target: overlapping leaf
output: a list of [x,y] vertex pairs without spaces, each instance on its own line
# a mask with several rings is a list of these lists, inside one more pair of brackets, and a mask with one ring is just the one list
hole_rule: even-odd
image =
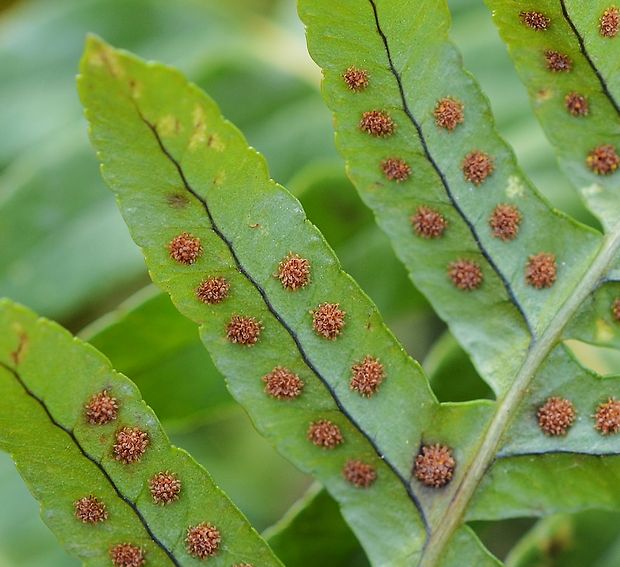
[[[300,0],[300,14],[306,25],[310,53],[324,71],[324,95],[335,116],[337,143],[346,160],[349,174],[407,266],[417,287],[424,292],[473,359],[482,377],[492,386],[499,400],[478,446],[474,465],[450,493],[450,508],[432,527],[421,565],[436,565],[450,555],[450,539],[462,519],[490,519],[586,508],[617,500],[613,479],[617,473],[618,438],[596,431],[593,415],[599,405],[618,391],[617,380],[598,377],[580,367],[560,341],[576,334],[564,329],[578,327],[583,335],[592,332],[575,322],[597,318],[589,299],[605,279],[612,277],[619,244],[619,232],[611,229],[605,240],[550,208],[518,170],[513,155],[494,130],[488,105],[471,77],[461,69],[458,54],[448,40],[449,15],[445,3],[384,0],[350,0],[340,3],[338,19],[333,17],[328,2]],[[536,414],[548,398],[561,397],[572,403],[577,416],[566,436],[544,436]],[[449,273],[451,264],[461,258],[480,266],[484,280],[476,279],[469,292],[459,288],[460,280]],[[518,209],[518,232],[501,239],[493,226],[496,207],[503,205]],[[556,281],[538,282],[534,259],[541,253],[552,254],[557,264],[547,264]],[[433,213],[435,233],[418,228],[421,207]],[[577,483],[581,490],[559,494],[559,478]],[[602,300],[608,323],[613,316],[609,292]],[[472,151],[484,165],[472,173]],[[506,2],[514,14],[529,7]],[[432,506],[446,496],[438,493]],[[577,465],[567,473],[566,463]]]
[[[561,164],[569,179],[578,189],[587,204],[607,228],[613,228],[620,220],[620,174],[615,174],[618,164],[614,157],[620,149],[620,85],[617,51],[619,42],[617,25],[613,34],[613,26],[603,29],[605,13],[610,10],[617,15],[617,7],[606,0],[597,0],[585,3],[578,0],[550,0],[516,3],[510,0],[486,0],[493,12],[495,22],[508,46],[516,67],[528,89],[535,112],[558,155]],[[596,167],[590,154],[606,147],[605,159]],[[560,55],[566,63],[559,69],[550,58],[557,60]]]
[[[82,65],[79,86],[106,181],[115,192],[134,239],[142,247],[155,282],[170,293],[179,310],[201,325],[201,335],[216,365],[228,379],[230,392],[246,407],[259,430],[288,458],[320,479],[342,506],[344,515],[375,563],[408,564],[421,553],[430,516],[438,515],[449,502],[448,495],[435,505],[432,500],[433,491],[412,480],[412,463],[421,443],[443,442],[453,448],[459,463],[455,478],[468,468],[471,450],[491,407],[487,402],[438,406],[418,365],[409,358],[382,323],[376,309],[339,266],[333,254],[315,228],[305,218],[297,201],[268,178],[263,159],[250,148],[236,129],[223,119],[212,101],[172,69],[147,64],[91,38]],[[380,360],[385,377],[375,394],[365,398],[349,385],[354,368],[368,356]],[[285,289],[276,275],[280,263],[292,252],[310,261],[310,283],[296,290]],[[285,368],[304,382],[302,394],[290,401],[267,395],[263,381],[277,368]],[[329,340],[314,328],[313,315],[324,303],[337,304],[346,314],[340,334]],[[377,480],[364,490],[342,476],[345,465],[357,462],[373,467]],[[198,300],[197,287],[214,277],[225,278],[229,293],[214,305]],[[322,420],[337,426],[344,441],[317,440],[327,448],[316,447],[308,438],[309,429]],[[229,330],[235,316],[250,317],[262,326],[258,337],[255,326],[250,346]],[[173,258],[175,238],[184,234],[184,239],[200,239],[201,252],[184,263]],[[493,562],[465,527],[457,535],[482,562]]]
[[[361,291],[340,271],[335,258],[289,194],[269,180],[262,160],[220,115],[213,102],[169,68],[144,64],[93,39],[83,59],[80,87],[105,178],[115,192],[134,238],[143,250],[155,281],[169,293],[180,310],[201,325],[201,335],[236,398],[247,407],[259,430],[300,467],[315,474],[342,505],[344,514],[375,564],[458,565],[464,553],[477,564],[494,564],[462,522],[586,508],[616,498],[613,485],[618,438],[597,432],[591,414],[617,387],[614,379],[604,380],[580,367],[561,343],[565,330],[614,265],[620,238],[613,230],[604,239],[549,208],[516,167],[513,155],[494,131],[487,105],[471,78],[461,70],[455,50],[447,40],[448,15],[445,7],[404,3],[411,17],[402,18],[403,2],[346,0],[334,19],[327,2],[301,1],[311,52],[324,69],[326,99],[336,114],[338,138],[352,177],[412,273],[412,277],[444,317],[498,397],[498,401],[437,405],[419,368],[406,357]],[[442,490],[423,488],[411,479],[412,458],[421,443],[441,442],[453,449],[458,465],[453,480]],[[545,401],[562,395],[578,416],[561,435],[545,436],[535,414]],[[388,379],[370,398],[360,397],[349,384],[355,365],[369,355],[380,359]],[[262,383],[275,369],[283,367],[304,381],[303,394],[294,400],[269,399]],[[292,251],[312,266],[310,282],[291,292],[274,276]],[[312,317],[327,302],[346,310],[345,326],[328,342]],[[360,459],[377,471],[377,481],[363,491],[342,479],[343,466]],[[495,206],[518,208],[519,230],[502,240],[489,224]],[[320,442],[333,450],[320,452],[304,437],[320,419],[337,426],[336,442]],[[424,206],[441,219],[440,238],[427,238],[411,218]],[[437,103],[456,100],[465,113],[454,129],[442,128]],[[448,277],[451,263],[461,260],[482,270],[467,292],[455,274]],[[226,279],[226,293],[216,301],[199,301],[198,287],[216,277]],[[567,462],[580,463],[567,475],[582,487],[574,493],[557,493],[558,476]],[[471,152],[482,152],[491,163],[480,179],[463,165]],[[230,326],[238,315],[255,323],[250,338],[236,337]],[[175,263],[175,243],[179,236],[195,253]],[[361,86],[342,80],[347,71],[361,74]],[[434,81],[436,69],[444,69],[446,81]],[[535,266],[542,253],[546,258],[543,268]]]
[[[71,553],[88,565],[109,565],[114,548],[127,543],[135,548],[133,553],[141,556],[147,565],[200,565],[203,561],[190,553],[185,542],[188,528],[207,522],[216,527],[220,535],[219,549],[210,562],[217,565],[250,562],[262,565],[280,565],[268,547],[202,468],[185,451],[172,447],[152,412],[143,402],[136,388],[128,379],[112,370],[107,360],[93,348],[75,339],[54,323],[38,318],[31,312],[4,299],[0,304],[0,356],[1,408],[0,446],[11,454],[24,478],[41,504],[44,519]],[[154,480],[159,473],[172,474],[181,484],[175,500],[156,490]],[[146,443],[138,446],[125,439],[124,447],[133,446],[132,455],[116,447],[122,440],[119,436],[128,428],[138,432]],[[102,392],[106,393],[107,404],[99,402]]]

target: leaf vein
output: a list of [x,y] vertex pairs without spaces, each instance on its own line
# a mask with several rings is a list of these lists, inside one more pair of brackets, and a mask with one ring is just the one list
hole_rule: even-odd
[[153,134],[162,152],[171,162],[176,169],[186,190],[200,202],[206,213],[213,231],[227,246],[239,271],[252,285],[258,292],[269,311],[292,338],[303,361],[327,389],[338,408],[349,421],[363,436],[370,444],[381,460],[386,463],[402,484],[419,513],[428,534],[430,529],[425,513],[417,496],[414,492],[409,481],[400,473],[395,464],[385,457],[375,441],[348,411],[329,382],[309,358],[298,336],[272,304],[267,295],[266,291],[241,263],[233,244],[217,225],[207,201],[191,186],[180,164],[164,145],[155,125],[148,121],[134,102],[138,115]]
[[57,427],[66,433],[84,457],[94,464],[100,471],[112,487],[120,499],[124,501],[133,511],[153,541],[169,558],[175,566],[181,567],[181,563],[177,560],[172,552],[154,533],[146,520],[134,502],[124,495],[109,474],[97,459],[96,459],[85,450],[80,443],[72,430],[67,428],[57,421],[44,401],[31,390],[17,371],[4,363],[0,360],[0,366],[12,374],[25,391],[27,395],[34,399],[43,409],[53,425]]
[[456,199],[443,172],[431,153],[420,125],[410,109],[406,98],[401,76],[399,72],[394,65],[388,40],[381,26],[375,0],[368,0],[372,7],[377,31],[381,37],[386,53],[391,71],[395,78],[397,83],[404,111],[416,130],[421,143],[425,156],[437,174],[452,205],[465,223],[482,255],[499,278],[510,300],[515,306],[524,320],[530,333],[534,338],[535,332],[523,307],[518,300],[508,280],[483,244],[474,223],[468,217]]
[[620,115],[620,105],[611,93],[606,81],[598,68],[592,59],[585,45],[585,41],[569,14],[564,0],[560,0],[563,16],[578,40],[580,50],[599,81],[604,94],[608,99],[614,108],[617,114]]

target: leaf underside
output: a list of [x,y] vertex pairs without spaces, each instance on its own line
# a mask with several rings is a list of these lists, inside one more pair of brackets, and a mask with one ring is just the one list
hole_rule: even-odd
[[[69,552],[89,566],[110,565],[113,549],[120,544],[129,544],[140,550],[146,565],[202,565],[203,561],[189,553],[185,541],[188,528],[207,522],[216,527],[222,537],[217,554],[209,559],[209,564],[226,566],[246,562],[262,565],[282,565],[239,511],[217,487],[206,471],[185,452],[171,445],[154,414],[143,401],[135,385],[110,367],[109,362],[94,348],[74,338],[59,326],[7,300],[0,303],[0,448],[11,454],[22,476],[41,505],[43,519],[55,533]],[[118,460],[113,447],[119,440],[117,436],[125,427],[137,428],[148,436],[146,448],[136,461]],[[151,491],[152,479],[161,473],[172,473],[181,485],[176,499],[165,504],[156,503]],[[93,397],[104,392],[116,400],[117,407],[110,421],[93,423],[86,409]],[[78,507],[79,501],[94,498],[105,510],[98,509],[96,522],[83,521],[86,513]]]
[[[201,336],[234,397],[247,409],[258,430],[298,467],[316,476],[336,499],[373,565],[460,565],[464,553],[475,565],[497,565],[464,522],[573,510],[615,502],[612,475],[620,446],[616,436],[600,434],[593,426],[592,413],[619,388],[614,378],[603,379],[580,366],[562,342],[578,321],[594,317],[590,296],[612,272],[620,240],[617,230],[603,236],[552,210],[516,166],[515,157],[495,131],[487,103],[448,39],[449,15],[445,3],[392,0],[345,0],[338,5],[338,18],[327,0],[300,1],[300,14],[307,27],[310,54],[324,70],[324,97],[335,115],[337,140],[350,176],[422,292],[426,294],[494,392],[497,400],[438,404],[420,367],[405,354],[365,295],[341,269],[333,253],[292,196],[270,179],[264,161],[221,115],[215,103],[173,69],[140,60],[91,37],[82,62],[79,87],[106,182],[114,192],[135,241],[142,249],[154,282],[170,294],[179,311],[200,325]],[[442,488],[425,487],[411,470],[420,447],[436,443],[449,447],[457,464],[451,481]],[[552,395],[571,399],[578,417],[566,436],[547,436],[539,429],[537,410]],[[385,375],[379,389],[366,398],[350,386],[356,368],[367,356],[380,361]],[[264,382],[276,368],[285,368],[305,383],[300,396],[284,400],[268,395]],[[503,240],[494,236],[488,220],[497,205],[517,206],[521,221],[516,239]],[[310,280],[295,290],[287,289],[276,275],[291,252],[310,262]],[[422,238],[413,230],[411,218],[421,206],[430,208],[448,223],[440,238]],[[327,302],[344,311],[344,327],[329,341],[313,327],[314,314]],[[451,131],[436,126],[434,112],[437,102],[446,96],[460,100],[465,110],[464,121]],[[494,171],[477,185],[464,177],[461,165],[466,155],[475,150],[489,154]],[[448,264],[460,260],[476,264],[482,276],[470,292],[458,288],[448,275]],[[359,127],[366,111],[388,113],[396,129],[373,137]],[[196,295],[201,284],[213,278],[224,278],[230,287],[222,302],[207,304]],[[261,323],[249,345],[231,341],[230,325],[236,315]],[[338,427],[341,442],[318,447],[307,434],[320,419]],[[342,474],[351,462],[362,462],[376,473],[376,481],[363,489]],[[183,234],[202,250],[187,263],[174,260],[174,242]],[[366,71],[369,85],[355,93],[342,78],[350,67]],[[532,262],[541,253],[555,260],[555,279],[547,280]],[[388,177],[383,163],[390,159],[406,163],[408,173],[398,182]],[[560,473],[581,485],[575,492],[558,491]],[[567,473],[565,462],[579,463]]]

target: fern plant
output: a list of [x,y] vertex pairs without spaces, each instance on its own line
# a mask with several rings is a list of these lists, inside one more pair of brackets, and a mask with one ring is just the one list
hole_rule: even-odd
[[[469,526],[473,522],[618,508],[620,405],[617,378],[604,378],[583,364],[570,347],[570,340],[619,347],[620,293],[617,282],[620,235],[618,88],[614,51],[620,26],[620,10],[603,2],[549,1],[533,3],[487,0],[561,162],[605,231],[596,231],[551,208],[520,170],[512,152],[496,131],[488,104],[448,38],[450,18],[445,2],[398,0],[298,0],[311,55],[324,72],[323,94],[334,115],[337,142],[352,180],[419,290],[423,291],[493,393],[492,399],[439,403],[424,372],[386,328],[375,306],[340,266],[332,250],[290,193],[270,179],[265,162],[208,97],[173,68],[146,62],[90,36],[81,64],[78,86],[105,181],[113,191],[133,238],[144,254],[153,281],[170,296],[178,311],[198,325],[201,339],[235,399],[246,409],[258,431],[296,466],[314,476],[332,496],[372,565],[463,566],[500,565]],[[280,560],[195,462],[171,445],[130,382],[114,373],[101,355],[25,309],[6,301],[0,308],[0,373],[4,386],[1,439],[42,504],[44,517],[68,548],[87,564],[150,565],[272,565]],[[300,522],[333,520],[326,493],[316,493],[267,537],[277,552],[295,558],[286,548]],[[27,418],[51,440],[35,453]],[[534,535],[522,542],[512,564],[519,564],[539,539]],[[350,532],[340,525],[344,546]],[[461,380],[459,365],[450,379]]]

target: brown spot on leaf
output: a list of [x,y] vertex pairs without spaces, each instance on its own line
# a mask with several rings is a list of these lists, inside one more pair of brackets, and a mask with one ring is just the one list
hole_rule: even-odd
[[460,124],[464,122],[464,107],[463,103],[452,97],[446,97],[439,100],[436,105],[434,111],[436,126],[452,131]]
[[350,384],[350,388],[365,397],[369,397],[375,394],[385,377],[385,373],[384,368],[380,361],[376,358],[371,356],[365,356],[362,361],[352,366],[352,376]]
[[525,275],[527,283],[531,286],[538,289],[549,288],[555,283],[557,275],[557,265],[555,255],[548,253],[542,252],[538,254],[530,256],[526,265]]
[[19,341],[18,345],[16,349],[10,353],[13,361],[16,366],[20,365],[21,360],[27,349],[29,341],[28,336],[25,332],[19,332]]
[[345,83],[350,90],[357,92],[361,91],[367,88],[369,84],[369,75],[366,70],[357,68],[352,66],[345,71],[342,76]]
[[451,280],[455,287],[464,291],[471,291],[479,288],[483,281],[483,274],[480,266],[476,263],[469,260],[459,259],[449,264],[448,269],[448,273]]
[[107,390],[104,390],[93,395],[85,406],[85,412],[88,423],[95,425],[103,425],[109,423],[117,418],[119,405],[115,397],[110,396]]
[[550,24],[550,20],[547,16],[540,12],[534,11],[522,11],[520,14],[520,18],[523,24],[532,29],[536,31],[545,31],[549,28]]
[[135,463],[139,461],[145,452],[150,442],[148,433],[137,427],[124,427],[116,433],[116,442],[113,446],[113,451],[115,459],[125,464]]
[[262,377],[262,380],[265,384],[265,392],[271,397],[282,400],[298,398],[304,388],[304,383],[299,376],[286,368],[278,366],[269,373]]
[[181,193],[174,193],[168,195],[166,199],[169,206],[177,209],[186,207],[189,203],[189,199],[185,195]]
[[561,436],[565,435],[574,422],[576,413],[573,404],[569,400],[558,397],[550,397],[542,406],[538,408],[537,415],[539,427],[546,435],[555,436]]
[[389,158],[381,162],[382,170],[388,180],[397,182],[398,183],[406,181],[409,177],[411,173],[411,168],[405,161],[399,158]]
[[175,501],[178,499],[181,491],[181,483],[176,474],[168,471],[164,471],[156,474],[149,479],[149,489],[154,502],[157,504],[165,505]]
[[516,206],[507,204],[498,204],[494,210],[489,221],[493,236],[505,241],[514,240],[518,234],[519,228],[522,218],[520,211]]
[[110,555],[112,562],[115,567],[142,567],[145,563],[145,559],[143,550],[137,546],[127,543],[122,543],[112,547],[110,550]]
[[612,306],[612,315],[614,319],[618,322],[620,322],[620,298],[617,298],[613,301]]
[[421,237],[428,239],[438,238],[442,236],[447,227],[448,223],[444,216],[437,211],[429,207],[423,206],[419,206],[415,214],[411,218],[411,223],[416,234]]
[[618,168],[620,164],[620,158],[614,146],[610,144],[604,144],[593,149],[588,155],[586,159],[586,164],[592,171],[598,175],[609,175],[615,172]]
[[587,116],[589,113],[589,105],[587,97],[576,92],[571,92],[566,95],[564,100],[566,109],[572,116],[577,117]]
[[333,449],[340,445],[344,441],[340,428],[331,421],[322,419],[310,424],[307,434],[308,439],[316,446],[327,449]]
[[368,488],[373,485],[376,480],[377,476],[375,469],[372,465],[363,462],[359,460],[348,460],[343,469],[343,475],[349,483],[358,488]]
[[346,312],[340,309],[339,303],[322,303],[312,312],[313,320],[313,327],[316,333],[329,340],[335,340],[340,334],[345,324],[345,318]]
[[614,398],[609,398],[607,402],[601,403],[598,407],[594,417],[595,419],[595,429],[604,435],[615,434],[620,431],[620,402]]
[[253,317],[233,315],[226,328],[226,334],[228,339],[231,343],[249,346],[256,344],[259,339],[262,329],[262,323]]
[[561,72],[571,72],[573,64],[569,56],[554,50],[545,50],[544,53],[547,69],[552,72],[558,73]]
[[83,523],[92,524],[105,521],[108,517],[107,509],[104,503],[93,495],[84,497],[74,502],[74,510],[76,518]]
[[391,117],[387,112],[379,110],[372,110],[363,113],[359,126],[361,130],[375,137],[383,137],[392,135],[395,129],[395,125]]
[[176,261],[183,264],[190,265],[195,263],[202,253],[202,247],[200,239],[184,231],[183,233],[174,238],[168,245],[170,257]]
[[277,276],[284,288],[293,291],[303,288],[309,283],[310,275],[310,264],[309,260],[293,253],[288,253],[290,254],[280,262],[278,267]]
[[600,19],[599,30],[601,36],[608,38],[612,38],[616,37],[620,29],[620,11],[616,6],[612,6],[604,11]]
[[466,155],[462,163],[462,169],[465,179],[477,185],[479,185],[485,181],[489,175],[493,174],[494,168],[493,159],[486,153],[481,151],[475,150]]
[[221,535],[218,529],[212,523],[202,523],[188,528],[185,541],[187,550],[189,554],[200,559],[204,559],[215,556],[218,552],[221,541]]
[[200,284],[196,290],[196,297],[202,302],[206,304],[219,304],[227,298],[229,293],[230,285],[224,277],[210,277],[200,283]]
[[413,472],[418,480],[426,486],[434,488],[439,488],[445,486],[452,478],[456,465],[455,459],[453,458],[451,450],[446,446],[438,444],[422,446],[420,451],[415,460]]

